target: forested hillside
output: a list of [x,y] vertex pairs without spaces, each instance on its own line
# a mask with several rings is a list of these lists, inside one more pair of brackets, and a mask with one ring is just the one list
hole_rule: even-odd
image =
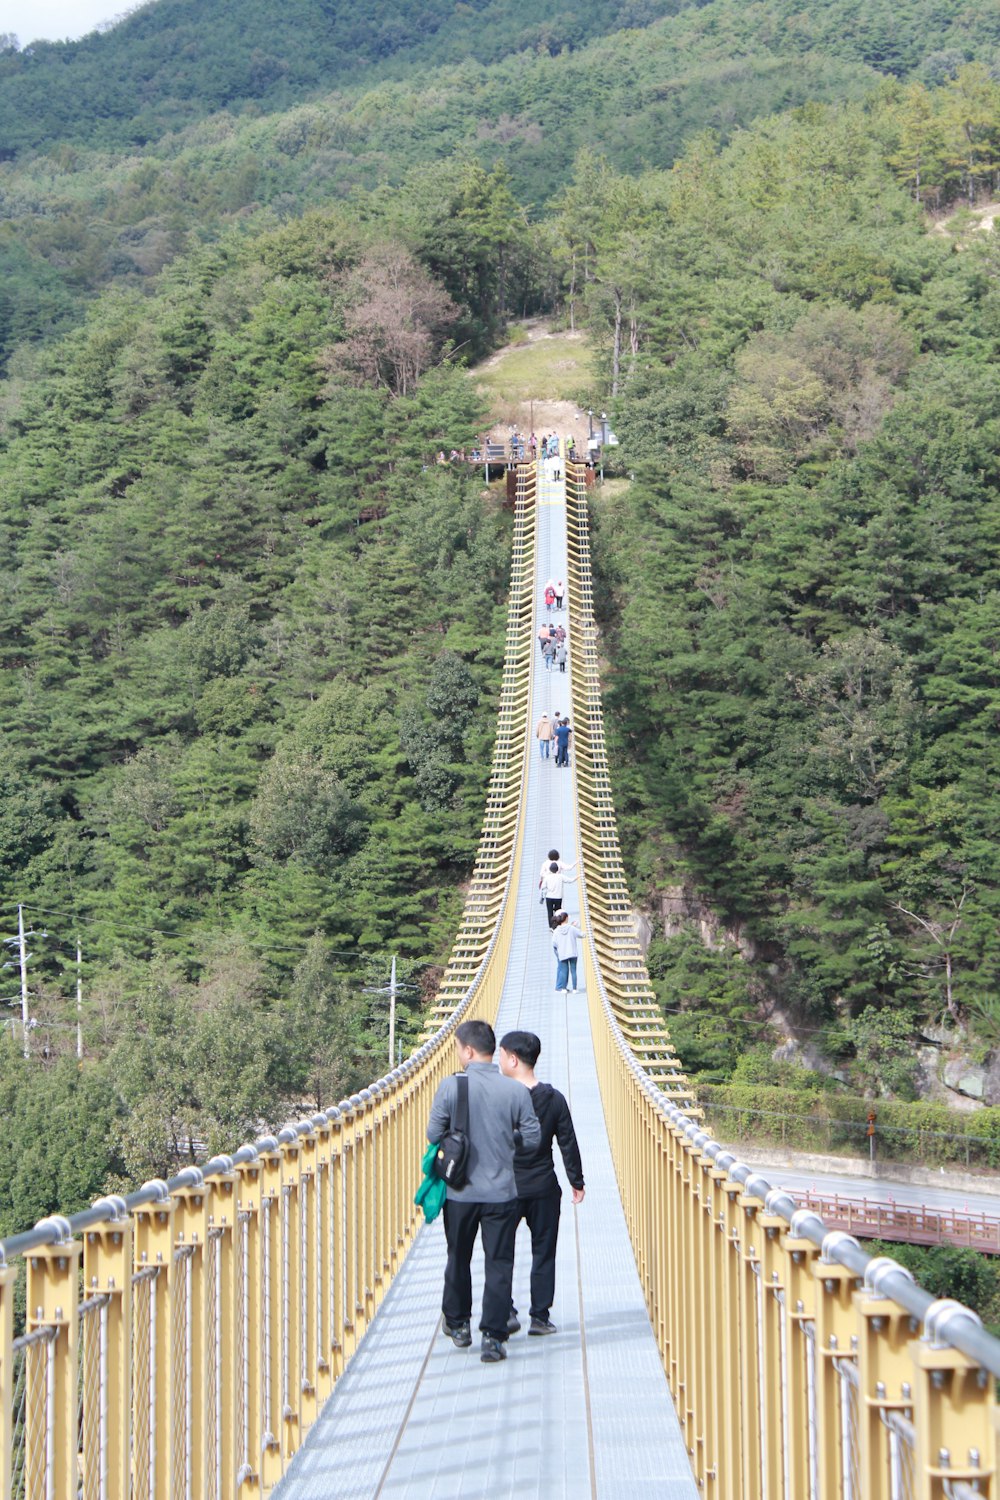
[[[920,0],[906,7],[842,0],[811,10],[780,0],[748,6],[720,0],[698,7],[648,2],[606,6],[568,0],[550,17],[516,0],[445,11],[409,5],[369,10],[304,0],[275,14],[256,0],[231,0],[208,9],[178,0],[155,0],[106,35],[0,55],[0,158],[0,235],[0,367],[13,348],[71,326],[94,291],[109,284],[143,286],[183,250],[217,236],[227,223],[288,216],[338,197],[362,202],[373,189],[394,192],[457,151],[507,169],[527,213],[537,219],[565,182],[580,151],[597,150],[621,171],[670,166],[693,134],[708,129],[723,139],[760,117],[809,102],[866,98],[881,77],[941,85],[969,60],[990,65],[1000,54],[1000,21],[994,11]],[[370,66],[352,62],[357,48],[377,49],[382,27],[387,54]]]
[[153,0],[127,13],[121,21],[74,42],[43,42],[7,37],[0,55],[0,141],[6,154],[68,140],[111,146],[140,146],[220,109],[251,112],[282,110],[312,94],[370,79],[473,58],[486,65],[510,55],[578,48],[594,36],[648,23],[686,8],[684,0],[565,0],[553,14],[540,13],[536,0],[466,0],[461,5],[435,0],[289,0],[278,7],[261,0]]
[[[825,1076],[903,1098],[936,1086],[914,1048],[927,1029],[989,1073],[1000,1038],[997,926],[998,376],[1000,250],[966,212],[995,193],[1000,146],[997,15],[927,0],[889,5],[566,5],[550,15],[512,0],[453,8],[215,5],[156,0],[104,35],[0,57],[0,415],[0,894],[9,938],[21,901],[32,925],[32,1058],[8,1028],[0,1055],[10,1174],[0,1177],[0,1230],[77,1203],[118,1175],[162,1173],[197,1140],[226,1146],[301,1099],[327,1103],[376,1067],[386,1041],[375,986],[397,952],[415,1015],[449,949],[481,819],[502,650],[509,526],[497,495],[433,455],[469,444],[488,416],[467,368],[505,340],[513,318],[540,312],[586,331],[599,375],[579,399],[614,411],[621,476],[594,504],[616,779],[636,896],[654,926],[650,963],[687,1067],[702,1077],[808,1083],[821,1075],[772,1059],[786,1034]],[[84,951],[84,1067],[76,1067],[72,972],[78,934]]]
[[[73,1051],[66,968],[79,930],[86,952],[85,1048],[115,1081],[106,1109],[131,1115],[118,1152],[133,1173],[163,1168],[191,1136],[229,1142],[296,1097],[327,1100],[367,1077],[384,1045],[384,1020],[361,986],[384,981],[391,952],[419,975],[447,954],[478,835],[502,654],[509,527],[496,499],[483,500],[482,477],[424,463],[442,445],[468,445],[482,416],[475,390],[447,356],[454,330],[490,311],[468,286],[462,309],[405,248],[322,212],[253,239],[235,236],[186,260],[151,299],[109,296],[28,382],[8,383],[0,473],[3,548],[0,890],[9,925],[18,900],[48,936],[33,941],[33,1063],[5,1057],[14,1134],[36,1132],[43,1098],[88,1109],[94,1080],[81,1098],[74,1073],[37,1076],[38,1060]],[[42,1130],[43,1198],[55,1173],[78,1170],[51,1148],[67,1123],[59,1113]],[[27,1216],[15,1182],[0,1210],[4,1225]],[[390,290],[406,299],[407,324],[394,323]]]
[[637,481],[604,510],[600,549],[613,671],[609,682],[633,871],[663,911],[651,957],[689,1065],[749,1079],[782,1076],[769,1054],[789,1025],[815,1061],[856,1060],[859,1087],[911,1096],[920,1082],[914,1039],[937,1022],[988,1049],[1000,1040],[998,659],[1000,253],[994,236],[974,235],[959,253],[951,237],[929,234],[903,163],[910,94],[844,110],[813,109],[762,124],[721,151],[699,141],[671,173],[606,184],[619,206],[619,240],[587,246],[597,278],[615,286],[640,352],[623,360],[618,430]]

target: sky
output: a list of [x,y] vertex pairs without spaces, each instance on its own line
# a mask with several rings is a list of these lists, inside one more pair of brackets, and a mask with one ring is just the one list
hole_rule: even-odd
[[100,22],[113,19],[127,9],[133,8],[134,0],[55,0],[0,0],[0,33],[12,33],[17,36],[22,47],[33,40],[44,39],[56,40],[79,37],[92,30]]

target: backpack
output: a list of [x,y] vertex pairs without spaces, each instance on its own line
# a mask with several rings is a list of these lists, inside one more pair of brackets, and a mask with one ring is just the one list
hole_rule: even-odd
[[469,1151],[468,1129],[469,1111],[469,1097],[468,1078],[465,1073],[456,1075],[457,1091],[457,1104],[451,1127],[438,1144],[434,1162],[434,1172],[448,1187],[459,1190],[466,1186]]

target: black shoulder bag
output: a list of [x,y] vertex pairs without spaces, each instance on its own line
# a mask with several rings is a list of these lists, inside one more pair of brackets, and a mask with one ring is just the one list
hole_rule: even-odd
[[469,1088],[467,1076],[464,1072],[456,1076],[457,1092],[457,1104],[451,1126],[439,1142],[434,1161],[434,1173],[452,1189],[460,1190],[466,1185],[469,1153],[468,1125],[469,1117]]

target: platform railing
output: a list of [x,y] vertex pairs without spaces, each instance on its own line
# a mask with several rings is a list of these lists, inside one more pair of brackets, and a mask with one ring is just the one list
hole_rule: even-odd
[[593,615],[587,501],[583,466],[567,465],[569,636],[572,659],[574,755],[581,833],[581,909],[588,938],[584,963],[598,1073],[617,1177],[650,1316],[700,1490],[725,1500],[998,1500],[996,1378],[1000,1376],[1000,1342],[986,1333],[976,1315],[956,1302],[934,1300],[891,1258],[871,1259],[851,1236],[828,1226],[709,1137],[664,1029],[642,958],[617,842],[601,713],[597,633]]
[[[413,1205],[431,1100],[440,1081],[455,1067],[453,1032],[462,1019],[496,1016],[517,904],[510,896],[521,852],[533,656],[535,517],[533,470],[518,482],[506,644],[496,742],[481,840],[459,932],[434,1011],[435,1032],[400,1067],[342,1103],[165,1181],[152,1181],[125,1198],[106,1198],[70,1218],[53,1216],[0,1244],[0,1497],[4,1500],[217,1500],[270,1493],[346,1366],[412,1244],[420,1215]],[[23,1330],[14,1328],[19,1286],[23,1288]]]

